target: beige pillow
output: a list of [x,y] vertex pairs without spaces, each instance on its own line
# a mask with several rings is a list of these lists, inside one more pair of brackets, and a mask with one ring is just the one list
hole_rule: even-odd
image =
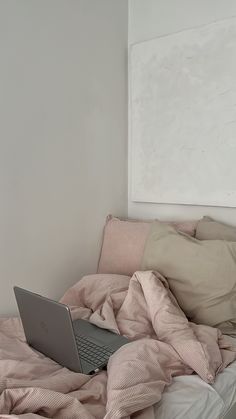
[[218,325],[223,322],[236,322],[236,243],[219,240],[209,240],[201,241],[186,235],[177,232],[172,227],[156,222],[152,224],[152,226],[146,245],[142,263],[142,269],[147,270],[151,269],[159,272],[167,278],[171,289],[178,301],[181,307],[190,320],[196,323],[214,326]]
[[232,241],[236,241],[236,227],[228,225],[224,223],[216,221],[213,219],[209,217],[205,216],[198,222],[196,230],[196,238],[200,240],[213,240],[218,239]]
[[[145,243],[148,236],[152,221],[145,221],[126,219],[121,219],[109,215],[107,218],[104,230],[104,234],[100,258],[97,273],[108,273],[126,275],[132,276],[135,271],[140,270]],[[174,222],[172,223],[177,230],[181,230],[190,235],[194,235],[196,229],[197,221],[185,221],[183,222]]]

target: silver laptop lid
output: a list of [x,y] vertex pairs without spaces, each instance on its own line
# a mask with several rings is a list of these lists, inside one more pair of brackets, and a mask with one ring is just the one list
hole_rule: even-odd
[[71,317],[69,307],[24,289],[15,286],[14,291],[19,311],[27,342],[31,346],[62,365],[76,372],[81,372],[81,365],[75,340]]

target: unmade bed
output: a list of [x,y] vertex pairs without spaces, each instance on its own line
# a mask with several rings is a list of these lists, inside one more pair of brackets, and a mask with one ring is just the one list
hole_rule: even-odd
[[[225,369],[216,379],[215,383],[212,385],[207,384],[196,375],[175,377],[172,382],[171,386],[167,387],[163,394],[160,402],[155,405],[155,414],[157,419],[180,419],[184,418],[189,419],[236,419],[236,362],[233,362],[230,366]],[[236,346],[236,339],[234,339],[235,344]]]
[[[201,222],[173,224],[132,222],[109,218],[105,228],[102,249],[97,273],[83,278],[67,290],[61,301],[70,307],[73,319],[80,318],[88,319],[99,327],[104,327],[128,337],[132,342],[125,345],[110,358],[107,369],[93,376],[76,373],[65,368],[29,347],[26,342],[19,318],[0,319],[0,418],[13,418],[36,419],[44,417],[59,419],[116,419],[120,418],[159,419],[232,419],[236,417],[236,352],[235,321],[232,317],[235,289],[233,279],[235,275],[233,261],[227,258],[235,254],[233,240],[213,238],[212,242],[197,237],[201,230]],[[233,262],[225,281],[220,280],[225,268],[223,261],[225,251],[226,267]],[[207,284],[205,284],[204,257],[214,262],[207,269]],[[221,310],[214,310],[216,297]],[[223,291],[222,284],[231,290]],[[113,249],[112,259],[109,252]],[[218,263],[220,253],[222,261]]]
[[91,419],[132,418],[135,411],[135,418],[148,419],[171,419],[184,417],[194,419],[221,419],[235,399],[235,379],[236,363],[231,361],[236,358],[236,348],[232,339],[223,337],[218,330],[204,326],[197,326],[189,323],[171,295],[163,277],[150,271],[135,273],[132,278],[122,275],[99,274],[85,277],[66,292],[61,301],[70,305],[73,318],[81,317],[88,318],[99,326],[121,331],[134,341],[122,347],[109,361],[107,370],[91,377],[70,371],[29,347],[26,343],[19,319],[0,319],[0,339],[1,343],[0,360],[0,413],[0,418],[36,418],[45,417],[59,419]]

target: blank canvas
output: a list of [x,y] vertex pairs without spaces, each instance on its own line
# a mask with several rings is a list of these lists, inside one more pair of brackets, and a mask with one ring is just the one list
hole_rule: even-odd
[[133,45],[130,52],[130,132],[131,166],[131,197],[132,201],[164,203],[225,206],[236,207],[236,18],[229,19]]

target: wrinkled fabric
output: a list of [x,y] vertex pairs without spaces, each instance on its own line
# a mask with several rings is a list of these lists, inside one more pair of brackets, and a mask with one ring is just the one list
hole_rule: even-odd
[[187,375],[196,373],[208,383],[212,383],[217,375],[230,363],[236,359],[236,350],[228,337],[222,335],[218,329],[207,326],[196,325],[189,322],[171,293],[165,279],[158,273],[147,271],[135,273],[131,279],[121,276],[120,280],[108,275],[100,275],[98,280],[96,275],[86,276],[67,292],[60,301],[70,306],[73,318],[85,318],[97,325],[127,336],[133,341],[121,348],[110,358],[107,369],[92,377],[73,372],[60,366],[55,362],[29,347],[26,343],[20,320],[15,318],[0,320],[0,418],[19,418],[32,419],[36,418],[79,419],[127,419],[131,418],[154,419],[153,404],[159,401],[166,386],[171,384],[172,376]]

